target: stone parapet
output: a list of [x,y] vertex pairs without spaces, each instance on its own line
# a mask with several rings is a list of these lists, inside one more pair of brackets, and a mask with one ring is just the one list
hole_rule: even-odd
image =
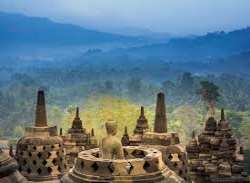
[[63,183],[76,182],[128,182],[148,182],[153,183],[162,182],[166,182],[167,179],[171,179],[173,183],[174,182],[182,182],[183,180],[177,176],[166,166],[162,160],[162,156],[161,152],[153,148],[138,147],[131,146],[124,147],[124,151],[125,159],[104,159],[100,157],[100,152],[99,148],[81,152],[78,156],[74,168],[62,179]]
[[146,132],[142,137],[142,144],[153,145],[161,145],[165,146],[178,144],[180,143],[178,134],[176,133],[162,133],[150,132]]

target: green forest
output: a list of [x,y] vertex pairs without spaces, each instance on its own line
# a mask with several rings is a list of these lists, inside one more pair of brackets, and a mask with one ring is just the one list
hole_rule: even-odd
[[84,69],[73,67],[67,69],[49,70],[48,68],[30,69],[29,74],[25,73],[12,73],[7,81],[2,81],[1,85],[0,98],[1,107],[0,112],[0,135],[14,140],[20,138],[24,133],[24,128],[33,124],[34,120],[34,113],[36,98],[36,91],[41,88],[45,90],[49,123],[57,125],[65,134],[70,126],[75,114],[75,107],[80,106],[80,114],[84,127],[88,130],[95,129],[95,133],[99,139],[104,135],[104,124],[108,119],[112,119],[118,122],[119,136],[121,137],[125,125],[128,126],[129,133],[132,133],[137,119],[138,118],[141,104],[145,107],[145,114],[148,120],[151,128],[153,123],[155,110],[156,94],[161,91],[165,93],[169,131],[175,131],[179,133],[183,144],[186,144],[191,137],[192,129],[198,133],[203,127],[205,121],[208,116],[215,115],[218,120],[221,108],[225,109],[226,117],[230,123],[235,135],[244,146],[248,153],[250,146],[249,142],[250,138],[250,85],[249,81],[241,77],[227,74],[217,75],[198,75],[187,72],[179,72],[175,75],[175,79],[162,78],[162,81],[145,80],[139,77],[134,77],[117,78],[112,76],[118,72],[114,69],[108,73],[109,79],[97,79],[95,74],[89,76],[89,78],[85,78]]

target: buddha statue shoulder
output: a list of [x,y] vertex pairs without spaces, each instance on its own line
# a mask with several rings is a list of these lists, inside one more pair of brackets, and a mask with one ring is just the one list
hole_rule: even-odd
[[124,155],[122,145],[120,139],[116,137],[117,131],[117,123],[113,121],[109,121],[105,123],[107,134],[107,136],[102,139],[101,146],[101,150],[102,158],[105,159],[124,159]]

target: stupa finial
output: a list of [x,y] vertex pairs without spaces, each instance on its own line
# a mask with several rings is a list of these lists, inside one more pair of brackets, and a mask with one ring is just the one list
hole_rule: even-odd
[[196,135],[194,129],[192,132],[192,139],[194,139]]
[[76,111],[75,118],[79,118],[79,107],[76,107]]
[[221,121],[225,121],[225,117],[224,110],[222,107],[221,112]]
[[35,126],[38,127],[43,127],[47,126],[47,120],[46,107],[44,91],[43,90],[39,90],[37,96],[36,112],[35,117]]
[[167,120],[166,115],[165,98],[164,93],[158,93],[157,96],[156,113],[155,116],[154,128],[154,132],[160,133],[164,133],[167,132]]

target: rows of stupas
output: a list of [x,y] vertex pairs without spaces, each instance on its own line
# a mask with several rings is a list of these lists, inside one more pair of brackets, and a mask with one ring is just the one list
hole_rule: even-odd
[[196,182],[226,182],[230,183],[243,182],[248,182],[247,174],[244,170],[243,162],[244,160],[243,151],[242,147],[237,146],[236,139],[232,136],[232,132],[226,119],[225,118],[224,111],[222,108],[221,113],[221,118],[218,123],[212,116],[206,121],[204,131],[199,135],[197,140],[193,131],[192,139],[186,147],[187,152],[188,156],[189,166],[189,176]]
[[132,134],[129,134],[127,127],[124,127],[124,134],[121,140],[116,136],[117,130],[117,122],[108,120],[105,124],[107,133],[100,142],[95,138],[94,129],[85,129],[84,122],[80,119],[78,106],[70,129],[63,131],[62,129],[58,130],[56,126],[49,126],[47,120],[45,96],[43,91],[38,91],[34,126],[25,129],[25,135],[18,141],[15,154],[10,147],[10,154],[8,155],[0,150],[0,183],[15,183],[33,182],[56,183],[60,182],[65,183],[109,182],[120,183],[132,182],[157,183],[195,182],[200,183],[207,182],[218,183],[216,182],[241,183],[248,182],[247,175],[244,171],[243,163],[244,157],[242,147],[238,146],[227,121],[222,109],[220,122],[217,122],[212,116],[206,121],[204,130],[197,138],[194,133],[191,142],[185,147],[180,143],[179,134],[168,131],[168,125],[165,102],[165,98],[163,93],[158,93],[157,98],[154,125],[153,131],[150,130],[147,118],[144,113],[144,107],[141,107],[141,112]]

